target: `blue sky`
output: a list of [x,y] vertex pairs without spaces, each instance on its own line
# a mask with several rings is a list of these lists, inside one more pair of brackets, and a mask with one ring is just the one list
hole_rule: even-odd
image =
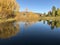
[[60,0],[17,0],[18,4],[19,2],[20,7],[20,11],[24,11],[27,7],[28,9],[28,10],[33,12],[42,13],[46,12],[47,13],[50,9],[51,11],[52,6],[57,6],[55,7],[60,8]]

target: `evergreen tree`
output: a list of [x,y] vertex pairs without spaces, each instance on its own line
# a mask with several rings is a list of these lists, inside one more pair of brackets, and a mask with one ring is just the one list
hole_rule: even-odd
[[56,8],[54,5],[52,8],[52,16],[55,16]]

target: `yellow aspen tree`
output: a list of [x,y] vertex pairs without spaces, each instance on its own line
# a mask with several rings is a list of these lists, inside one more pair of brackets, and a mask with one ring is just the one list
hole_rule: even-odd
[[0,17],[5,18],[9,18],[14,16],[17,11],[19,11],[19,6],[17,2],[15,1],[17,0],[0,0]]

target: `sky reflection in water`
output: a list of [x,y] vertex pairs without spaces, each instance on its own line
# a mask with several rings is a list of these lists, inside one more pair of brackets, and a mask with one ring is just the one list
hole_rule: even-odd
[[[20,22],[12,23],[8,23],[0,24],[0,44],[7,44],[5,45],[11,44],[9,45],[14,44],[23,44],[30,43],[28,44],[33,43],[42,43],[40,44],[44,43],[48,43],[46,42],[55,44],[55,42],[58,43],[60,42],[60,21],[56,21],[55,19],[55,21],[51,21],[47,20],[48,21],[44,21],[32,22]],[[2,30],[3,30],[3,31],[2,32]]]

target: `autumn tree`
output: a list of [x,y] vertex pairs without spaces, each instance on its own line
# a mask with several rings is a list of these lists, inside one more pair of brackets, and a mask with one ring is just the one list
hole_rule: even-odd
[[3,18],[9,18],[14,17],[17,11],[19,10],[19,6],[17,2],[15,1],[17,0],[0,0],[0,17]]

